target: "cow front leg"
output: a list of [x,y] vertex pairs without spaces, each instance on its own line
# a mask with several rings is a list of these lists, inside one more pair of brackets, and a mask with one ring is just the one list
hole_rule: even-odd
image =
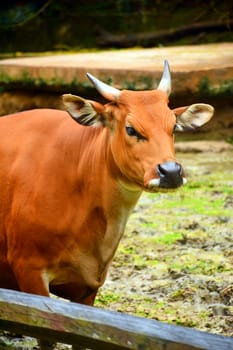
[[[91,288],[81,300],[79,300],[79,303],[90,306],[93,306],[96,295],[98,291],[98,289],[94,290],[91,290]],[[77,345],[72,345],[72,350],[88,350],[87,348]]]
[[[66,285],[60,285],[50,286],[50,289],[51,293],[63,298],[68,299],[73,302],[75,302],[86,305],[93,306],[96,295],[98,291],[98,289],[93,290],[93,289],[86,287],[81,286],[79,285],[81,284],[73,282],[75,283],[64,284]],[[78,344],[74,344],[76,345],[72,345],[72,350],[89,350],[84,347]],[[48,350],[46,349],[40,349],[43,350]]]
[[12,268],[14,272],[20,291],[28,293],[35,294],[43,296],[49,296],[49,287],[48,282],[43,274],[44,273],[40,270],[31,266],[19,266],[15,267],[13,266]]
[[[42,272],[40,270],[31,268],[29,267],[18,267],[14,269],[14,271],[18,285],[19,285],[20,291],[28,293],[35,294],[43,296],[48,296],[49,298],[49,289],[48,284],[45,279]],[[55,349],[55,345],[57,344],[46,339],[38,339],[38,343],[40,350],[50,350]]]

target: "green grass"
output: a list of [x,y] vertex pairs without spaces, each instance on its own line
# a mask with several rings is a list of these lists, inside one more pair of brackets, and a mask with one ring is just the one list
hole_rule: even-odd
[[153,243],[158,243],[163,244],[170,245],[178,241],[183,239],[183,237],[182,233],[178,232],[169,232],[161,236],[157,237],[156,236],[153,240]]
[[102,306],[106,305],[110,303],[114,303],[119,302],[121,298],[120,295],[110,292],[109,292],[102,294],[103,293],[98,293],[98,297],[96,302],[96,306]]

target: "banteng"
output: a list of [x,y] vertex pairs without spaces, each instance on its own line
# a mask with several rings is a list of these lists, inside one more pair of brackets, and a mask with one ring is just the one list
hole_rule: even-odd
[[209,121],[213,114],[213,107],[206,104],[196,104],[171,110],[168,106],[168,98],[171,88],[171,81],[168,63],[165,62],[163,75],[157,89],[149,91],[135,91],[121,90],[108,86],[88,73],[88,77],[102,96],[109,100],[106,105],[68,94],[62,97],[68,112],[59,110],[39,109],[22,112],[0,118],[0,283],[0,287],[13,289],[46,296],[51,292],[59,296],[84,304],[92,305],[99,287],[103,284],[108,269],[123,233],[129,215],[143,191],[157,192],[177,188],[186,182],[183,167],[175,160],[173,133],[177,131],[197,128]]

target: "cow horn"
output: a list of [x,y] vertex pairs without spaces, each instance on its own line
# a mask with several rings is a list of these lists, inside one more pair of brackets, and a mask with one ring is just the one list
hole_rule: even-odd
[[167,60],[165,60],[164,63],[164,68],[162,77],[160,82],[157,88],[158,89],[164,91],[169,97],[169,95],[171,91],[171,76],[170,71],[169,64]]
[[108,100],[111,101],[116,101],[120,95],[121,91],[102,82],[89,73],[86,73],[86,74],[89,79],[93,84],[99,93]]

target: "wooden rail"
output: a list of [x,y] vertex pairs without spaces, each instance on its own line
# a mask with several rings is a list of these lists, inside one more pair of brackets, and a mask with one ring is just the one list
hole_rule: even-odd
[[156,321],[105,310],[73,303],[4,289],[0,289],[0,329],[55,342],[59,342],[76,346],[81,346],[96,350],[117,350],[121,349],[154,350],[190,350],[199,349],[222,350],[233,350],[233,338],[208,333],[188,328],[168,324]]

